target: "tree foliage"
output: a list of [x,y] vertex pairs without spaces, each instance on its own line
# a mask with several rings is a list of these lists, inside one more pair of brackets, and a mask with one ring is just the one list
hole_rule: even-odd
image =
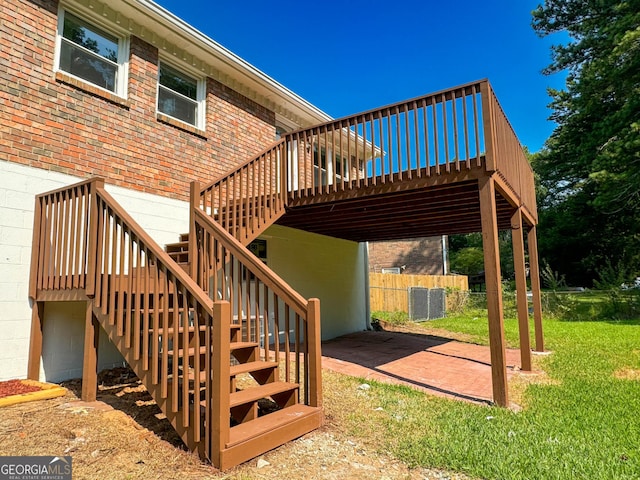
[[557,127],[541,151],[531,158],[540,179],[540,251],[553,267],[566,274],[569,283],[590,284],[601,267],[612,264],[625,264],[631,276],[640,272],[640,143],[640,0],[547,0],[533,12],[533,27],[540,36],[562,32],[569,34],[566,43],[552,46],[552,62],[545,73],[568,72],[564,90],[550,90],[552,115]]
[[[471,233],[473,234],[455,235],[449,236],[450,258],[451,270],[457,273],[467,275],[476,275],[484,271],[484,258],[482,237],[482,233]],[[510,231],[500,231],[498,237],[500,256],[501,272],[503,279],[512,279],[514,275],[513,254]]]

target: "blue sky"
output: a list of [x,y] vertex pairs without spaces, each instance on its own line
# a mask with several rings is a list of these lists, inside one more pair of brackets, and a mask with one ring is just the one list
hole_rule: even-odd
[[549,118],[547,87],[562,88],[565,75],[545,76],[540,71],[550,63],[550,44],[560,42],[559,38],[538,38],[531,27],[531,12],[540,1],[534,0],[451,1],[407,0],[386,1],[374,0],[326,0],[322,2],[245,0],[241,2],[198,0],[155,0],[161,5],[333,117],[345,116],[483,78],[489,79],[521,142],[533,152],[539,150],[554,128]]

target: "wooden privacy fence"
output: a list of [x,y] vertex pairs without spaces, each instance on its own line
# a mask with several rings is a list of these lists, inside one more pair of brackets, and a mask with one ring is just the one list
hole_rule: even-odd
[[413,275],[372,273],[369,275],[370,289],[370,307],[371,311],[401,311],[408,312],[408,287],[414,287],[437,288],[447,288],[468,291],[468,277],[460,275]]

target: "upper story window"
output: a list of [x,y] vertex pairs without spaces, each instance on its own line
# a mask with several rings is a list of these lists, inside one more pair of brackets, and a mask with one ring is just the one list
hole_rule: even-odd
[[126,60],[128,53],[128,43],[126,39],[112,34],[66,11],[61,10],[58,28],[58,44],[57,69],[122,97],[126,97]]
[[205,85],[204,80],[195,78],[161,61],[159,68],[158,85],[158,97],[157,110],[161,113],[186,123],[200,129],[204,129],[204,97]]

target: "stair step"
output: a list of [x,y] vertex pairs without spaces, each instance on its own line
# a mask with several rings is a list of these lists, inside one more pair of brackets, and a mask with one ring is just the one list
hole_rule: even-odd
[[[189,348],[187,351],[189,357],[191,357],[195,355],[195,348]],[[205,346],[201,346],[199,350],[199,354],[203,354],[207,353],[207,347]],[[184,349],[180,348],[179,350],[178,348],[178,357],[183,357],[184,355]],[[173,354],[174,356],[174,350],[168,350],[167,353],[170,358]]]
[[[169,336],[170,335],[174,334],[175,329],[173,327],[169,327],[166,332]],[[202,332],[206,331],[207,326],[203,325],[200,325],[198,329],[201,333]],[[195,328],[194,326],[190,326],[188,327],[187,328],[187,332],[191,333],[195,332]],[[165,333],[163,328],[161,326],[158,330],[158,335],[162,335]],[[184,333],[185,329],[184,327],[178,327],[178,333],[180,334]],[[149,329],[149,333],[153,333],[153,329]]]
[[245,349],[258,347],[258,343],[254,342],[234,342],[230,343],[230,350],[232,351]]
[[231,366],[231,376],[239,375],[245,373],[257,372],[258,371],[276,368],[279,364],[276,362],[254,361],[253,362],[249,362]]
[[251,421],[240,424],[231,428],[229,441],[225,447],[229,448],[257,437],[267,432],[270,432],[286,425],[294,421],[298,421],[310,416],[319,414],[321,409],[301,404],[297,404],[266,415],[262,416]]
[[189,240],[189,233],[182,233],[181,235],[180,233],[179,240],[181,242],[188,242]]
[[179,242],[171,243],[165,245],[165,251],[168,253],[175,253],[188,252],[189,245],[189,241],[181,241]]
[[[259,343],[253,342],[232,342],[230,345],[230,350],[232,351],[253,348],[257,347]],[[200,346],[200,354],[204,354],[208,352],[206,346]],[[193,356],[195,353],[195,348],[188,348],[188,356]],[[178,349],[178,356],[182,356],[184,352],[184,349]],[[169,350],[167,355],[173,355],[173,350]]]
[[[230,371],[230,376],[236,376],[241,374],[246,373],[256,372],[278,367],[278,363],[276,362],[254,361],[236,365],[232,365]],[[199,373],[200,382],[204,382],[206,379],[207,372],[203,371]],[[189,382],[194,380],[192,372],[188,374]]]
[[286,382],[274,382],[258,386],[235,392],[230,394],[230,407],[234,407],[247,404],[265,398],[282,393],[289,392],[296,390],[300,387],[297,384]]

